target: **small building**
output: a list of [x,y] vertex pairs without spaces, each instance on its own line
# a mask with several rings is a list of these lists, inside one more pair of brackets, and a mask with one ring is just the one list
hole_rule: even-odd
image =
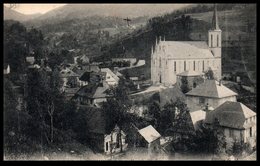
[[4,65],[4,75],[6,75],[10,73],[10,68],[9,63],[8,65]]
[[109,84],[107,85],[113,86],[118,85],[119,79],[119,77],[112,72],[109,68],[101,68],[101,72],[107,73],[105,75],[105,76],[104,80]]
[[[87,118],[87,124],[89,132],[89,140],[88,142],[93,150],[100,153],[110,154],[112,153],[116,153],[120,152],[121,148],[120,146],[121,144],[119,140],[120,140],[120,134],[119,127],[115,124],[109,124],[106,120],[104,112],[100,109],[89,108],[87,111],[88,111]],[[125,151],[127,147],[126,139],[126,135],[124,131],[122,130],[121,129],[121,134],[122,150]]]
[[69,87],[73,88],[76,87],[79,81],[79,75],[74,72],[71,70],[67,68],[60,71],[60,76],[63,81],[63,90],[65,87]]
[[196,111],[190,112],[191,119],[194,127],[195,131],[199,129],[200,124],[204,122],[206,116],[206,112],[203,110],[198,110]]
[[35,62],[35,57],[31,56],[27,56],[26,58],[26,62],[27,62],[31,65],[33,65]]
[[180,88],[184,82],[186,83],[189,89],[195,88],[198,85],[204,82],[203,77],[204,77],[204,73],[201,73],[197,71],[190,70],[186,71],[180,73],[176,75],[177,77],[177,84]]
[[253,148],[256,144],[256,113],[254,112],[243,104],[239,102],[227,101],[221,105],[214,110],[212,111],[207,112],[206,115],[205,124],[212,125],[216,119],[218,121],[220,125],[224,130],[224,133],[227,139],[227,140],[236,141],[241,141],[245,143],[249,143]]
[[158,153],[160,150],[160,141],[161,135],[150,125],[146,127],[139,130],[138,131],[139,135],[140,133],[141,138],[138,143],[138,146],[145,147],[147,148],[148,152],[148,154],[154,153]]
[[216,108],[220,105],[227,101],[236,101],[236,99],[237,93],[234,92],[226,87],[220,82],[213,80],[205,80],[205,82],[199,85],[195,88],[194,88],[186,94],[186,103],[190,110],[191,111],[195,111],[199,109],[200,108],[204,108],[207,103],[214,108]]

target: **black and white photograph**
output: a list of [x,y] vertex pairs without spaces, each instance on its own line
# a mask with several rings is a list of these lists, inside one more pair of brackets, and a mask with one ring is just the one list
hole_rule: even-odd
[[85,161],[152,161],[256,161],[257,146],[256,69],[257,3],[173,3],[53,3],[3,3],[3,122],[3,160],[8,161],[58,161],[62,160]]

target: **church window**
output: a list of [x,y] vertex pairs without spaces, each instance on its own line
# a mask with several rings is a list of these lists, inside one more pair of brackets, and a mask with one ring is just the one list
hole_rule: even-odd
[[176,61],[174,61],[174,70],[176,73]]
[[203,62],[203,72],[204,70],[204,60]]
[[108,142],[106,142],[106,151],[108,151]]
[[196,66],[195,65],[195,61],[193,62],[194,70],[195,71]]
[[219,47],[219,35],[217,35],[217,47]]
[[184,61],[184,71],[186,71],[186,61]]
[[231,128],[229,131],[229,137],[234,137],[234,132]]
[[211,33],[211,47],[213,47],[213,35]]

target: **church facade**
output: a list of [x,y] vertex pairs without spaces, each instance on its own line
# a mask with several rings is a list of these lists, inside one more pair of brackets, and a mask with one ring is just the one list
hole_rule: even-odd
[[216,6],[213,13],[212,26],[208,33],[208,41],[167,41],[161,39],[161,36],[157,42],[157,38],[154,49],[152,46],[151,55],[151,79],[153,84],[157,84],[172,85],[176,83],[177,79],[177,74],[186,71],[195,71],[199,73],[203,73],[210,69],[213,70],[216,79],[221,79],[221,40],[221,34],[222,32],[219,27]]

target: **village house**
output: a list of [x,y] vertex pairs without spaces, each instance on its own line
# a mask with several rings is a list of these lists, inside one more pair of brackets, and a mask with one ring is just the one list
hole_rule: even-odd
[[221,72],[222,74],[221,65],[221,35],[222,31],[219,29],[216,6],[213,15],[212,24],[211,28],[208,32],[208,43],[201,41],[169,41],[161,40],[161,36],[158,43],[156,38],[156,43],[155,48],[151,47],[151,79],[154,84],[159,84],[172,85],[177,82],[177,74],[181,73],[185,71],[192,70],[200,73],[205,72],[211,67],[217,79],[221,79]]
[[190,110],[190,111],[194,111],[199,110],[205,107],[206,104],[208,103],[210,107],[216,108],[220,105],[227,101],[236,101],[236,99],[237,93],[234,92],[223,85],[222,83],[215,80],[205,80],[205,82],[199,85],[195,88],[194,88],[186,94],[186,103]]
[[68,68],[64,68],[66,69],[62,69],[60,72],[60,76],[63,82],[62,90],[63,88],[63,90],[67,87],[74,88],[76,87],[79,81],[79,75],[74,72]]
[[[104,112],[103,113],[101,109],[94,108],[86,110],[88,111],[87,117],[87,121],[89,136],[89,142],[88,142],[94,151],[107,154],[116,153],[121,152],[120,133],[118,126],[116,124],[112,125],[109,124],[106,120]],[[127,147],[128,144],[126,142],[126,136],[125,132],[121,129],[121,134],[122,150],[125,151]]]
[[10,73],[10,68],[9,63],[8,65],[4,65],[4,75],[6,75]]
[[147,148],[147,153],[149,154],[156,153],[160,152],[160,141],[161,135],[150,125],[146,127],[139,130],[138,131],[139,135],[140,134],[137,138],[137,141],[135,145],[138,147],[143,147]]
[[109,89],[110,86],[104,81],[100,82],[102,83],[98,83],[94,84],[92,83],[82,87],[78,90],[73,98],[75,100],[79,103],[77,104],[86,105],[95,106],[99,106],[100,103],[108,101],[107,100],[107,98],[111,97],[111,95]]
[[105,78],[105,81],[109,84],[107,85],[113,86],[118,85],[119,79],[119,77],[112,72],[109,68],[101,68],[101,72],[102,72],[106,73],[104,80]]
[[35,62],[35,57],[31,56],[27,56],[26,58],[26,62],[30,64],[31,65],[33,65]]
[[221,105],[214,110],[212,111],[208,111],[206,114],[205,124],[212,125],[216,119],[219,122],[220,126],[224,129],[224,133],[226,137],[226,139],[232,142],[233,141],[241,141],[245,143],[249,143],[252,147],[256,146],[256,113],[254,112],[243,104],[239,102],[229,101],[227,101]]

